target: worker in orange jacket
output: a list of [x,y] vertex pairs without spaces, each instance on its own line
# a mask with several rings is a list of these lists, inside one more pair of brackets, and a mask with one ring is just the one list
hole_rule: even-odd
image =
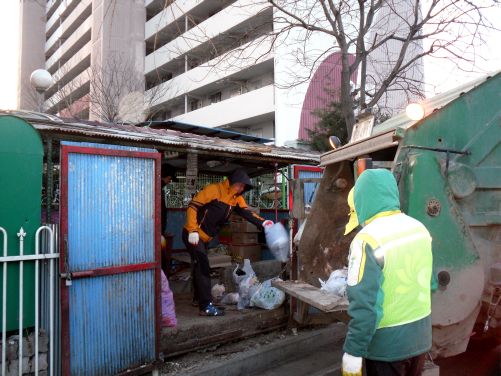
[[266,220],[248,209],[242,194],[252,188],[251,181],[244,169],[238,167],[229,178],[218,183],[209,184],[194,197],[188,206],[186,222],[183,230],[182,239],[192,259],[193,271],[194,301],[198,301],[201,316],[219,316],[225,313],[212,304],[209,260],[206,252],[208,242],[218,234],[220,228],[229,218],[230,214],[234,212],[261,229],[273,225],[272,221]]

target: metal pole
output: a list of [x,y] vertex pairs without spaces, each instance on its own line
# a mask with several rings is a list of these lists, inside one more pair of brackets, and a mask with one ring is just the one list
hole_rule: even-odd
[[[50,296],[49,301],[49,309],[50,313],[49,324],[50,328],[49,332],[50,350],[49,355],[50,375],[52,375],[53,369],[52,357],[53,351],[53,327],[54,325],[53,320],[53,293],[52,289],[53,283],[53,264],[54,260],[52,257],[50,261],[51,269],[49,277],[50,283],[49,292]],[[39,259],[37,258],[35,262],[35,313],[36,311],[35,320],[35,375],[38,375],[38,370],[39,366],[38,359],[39,335],[38,306],[38,275]],[[54,242],[53,232],[51,228],[47,226],[41,226],[37,231],[35,237],[35,255],[39,256],[40,244],[40,235],[41,231],[45,230],[48,232],[49,240],[49,253],[53,255],[53,240]]]
[[[19,358],[19,376],[22,376],[23,360],[23,339],[22,335],[23,323],[23,303],[24,295],[23,297],[24,283],[24,261],[21,259],[19,269],[19,337],[18,341],[19,353],[18,360]],[[26,234],[22,226],[17,234],[19,238],[19,246],[20,256],[24,256],[24,238]]]
[[53,191],[52,193],[53,183],[53,174],[52,151],[52,140],[49,136],[46,141],[47,145],[47,168],[46,191],[46,223],[51,223],[51,213],[52,199]]
[[[54,267],[54,258],[50,258],[49,283],[49,367],[49,375],[52,376],[54,375],[54,367],[55,369],[54,360],[54,344],[55,340],[54,335],[55,331],[54,330],[54,280],[55,276]],[[54,252],[54,238],[52,228],[50,231],[50,248],[49,250],[52,255]]]
[[[6,338],[6,318],[7,314],[6,310],[7,300],[6,296],[7,294],[7,262],[3,262],[3,287],[2,292],[3,296],[2,301],[2,375],[6,375],[6,349],[7,345]],[[4,228],[0,227],[0,231],[2,232],[3,236],[3,256],[6,257],[7,255],[7,233]]]
[[[282,185],[281,189],[282,199],[282,209],[286,209],[287,207],[287,196],[288,198],[287,191],[287,179],[285,179],[285,175],[283,171],[283,169],[281,174],[282,176]],[[287,168],[288,167],[284,168],[287,169]]]

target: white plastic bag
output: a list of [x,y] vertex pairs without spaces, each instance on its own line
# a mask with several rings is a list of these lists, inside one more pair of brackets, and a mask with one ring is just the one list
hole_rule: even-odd
[[251,300],[251,306],[255,306],[264,309],[270,310],[275,309],[281,306],[285,300],[285,293],[277,288],[271,286],[272,278],[264,282],[260,285],[259,289],[256,293],[252,295]]
[[346,297],[347,275],[347,268],[343,268],[334,271],[330,274],[329,279],[326,281],[319,279],[321,286],[320,290],[342,297]]
[[283,225],[279,221],[273,225],[265,227],[265,236],[267,245],[276,260],[283,262],[287,262],[289,254],[289,237],[287,232]]
[[239,310],[244,309],[250,306],[251,298],[256,292],[259,288],[260,285],[259,282],[255,276],[247,277],[240,282],[239,287],[239,300],[237,304],[237,307]]
[[236,284],[238,288],[239,299],[236,307],[240,310],[246,308],[250,305],[250,300],[252,296],[257,290],[259,286],[259,282],[254,271],[252,267],[249,259],[245,259],[242,267],[240,268],[238,264],[233,273],[233,277]]
[[214,302],[220,302],[225,292],[225,286],[221,284],[216,284],[212,287],[211,292],[211,294]]
[[235,284],[237,287],[239,286],[241,281],[244,279],[248,277],[253,277],[256,275],[252,267],[249,259],[245,259],[242,267],[241,269],[239,264],[238,263],[233,272],[233,277]]
[[239,300],[239,293],[229,293],[225,295],[224,295],[221,301],[221,305],[222,304],[228,305],[237,304]]

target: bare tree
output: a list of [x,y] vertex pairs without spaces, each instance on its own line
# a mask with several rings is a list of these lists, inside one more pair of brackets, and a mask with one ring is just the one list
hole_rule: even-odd
[[130,121],[134,122],[141,121],[151,116],[155,111],[153,108],[154,103],[159,99],[168,88],[164,85],[153,85],[150,89],[145,91],[145,82],[143,72],[135,67],[132,60],[119,55],[112,55],[101,65],[93,65],[90,70],[90,86],[89,101],[91,113],[100,120],[110,122],[117,122]]
[[83,109],[87,109],[94,118],[106,122],[138,122],[143,121],[155,113],[154,105],[167,89],[165,85],[154,85],[150,90],[145,90],[144,77],[142,71],[136,68],[132,59],[119,55],[113,54],[102,64],[94,64],[70,80],[64,78],[75,76],[70,74],[64,66],[56,72],[54,78],[57,86],[50,89],[47,97],[46,106],[50,112],[70,117],[78,117]]
[[[233,64],[241,66],[258,62],[261,57],[285,46],[288,52],[286,58],[294,62],[290,68],[291,80],[283,84],[292,86],[308,82],[319,63],[333,52],[341,53],[341,77],[338,94],[342,112],[350,136],[358,113],[373,109],[379,112],[388,113],[388,97],[393,91],[409,99],[423,97],[424,85],[422,61],[425,56],[454,61],[459,68],[464,68],[465,63],[474,64],[479,57],[475,53],[475,48],[484,43],[485,32],[496,28],[484,17],[490,8],[499,6],[499,0],[294,0],[255,0],[247,2],[241,1],[229,6],[237,6],[243,11],[253,12],[261,5],[261,14],[269,14],[269,8],[273,10],[272,19],[257,16],[253,26],[234,34],[227,33],[216,38],[203,29],[201,25],[194,26],[190,33],[184,33],[186,45],[210,40],[210,55],[196,57],[198,64],[211,64],[213,69],[230,70]],[[319,46],[308,42],[316,38],[330,41],[330,47],[319,51]],[[299,71],[295,65],[301,65],[310,69]],[[359,77],[355,86],[352,78],[357,72]],[[266,48],[261,47],[266,40]],[[165,6],[172,4],[166,1]]]
[[[475,46],[483,42],[482,32],[495,27],[484,17],[486,9],[500,5],[497,0],[474,1],[446,0],[336,0],[265,0],[275,8],[275,34],[288,34],[294,29],[302,30],[301,38],[294,42],[302,43],[313,35],[319,33],[332,38],[334,42],[332,49],[342,52],[342,68],[340,88],[341,110],[345,118],[349,136],[353,128],[357,107],[361,111],[375,106],[388,91],[400,88],[419,95],[419,82],[409,79],[409,72],[415,63],[426,56],[456,60],[458,65],[465,61],[475,62]],[[372,58],[386,49],[392,42],[395,53],[391,56],[387,54],[385,59],[374,63],[387,65],[380,72],[380,76],[371,78],[368,74],[368,68]],[[353,88],[350,78],[358,69],[360,73],[360,80],[357,88]],[[428,48],[416,48],[416,43],[429,42]],[[401,14],[402,3],[406,4],[407,14]],[[388,21],[391,19],[400,21],[394,24]],[[350,62],[350,55],[354,55],[354,60]],[[357,93],[360,98],[355,99]],[[384,13],[383,17],[377,17]]]

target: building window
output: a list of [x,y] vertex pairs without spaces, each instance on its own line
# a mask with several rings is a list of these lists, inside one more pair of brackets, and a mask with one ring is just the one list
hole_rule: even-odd
[[167,110],[163,110],[158,112],[152,116],[152,120],[155,121],[162,121],[170,119],[172,117],[171,115],[171,111]]
[[199,107],[200,109],[200,101],[195,99],[196,100],[191,100],[190,105],[190,111],[194,111],[198,109]]
[[216,103],[221,102],[221,98],[222,98],[221,92],[216,92],[218,93],[212,94],[209,98],[211,104],[212,104]]

